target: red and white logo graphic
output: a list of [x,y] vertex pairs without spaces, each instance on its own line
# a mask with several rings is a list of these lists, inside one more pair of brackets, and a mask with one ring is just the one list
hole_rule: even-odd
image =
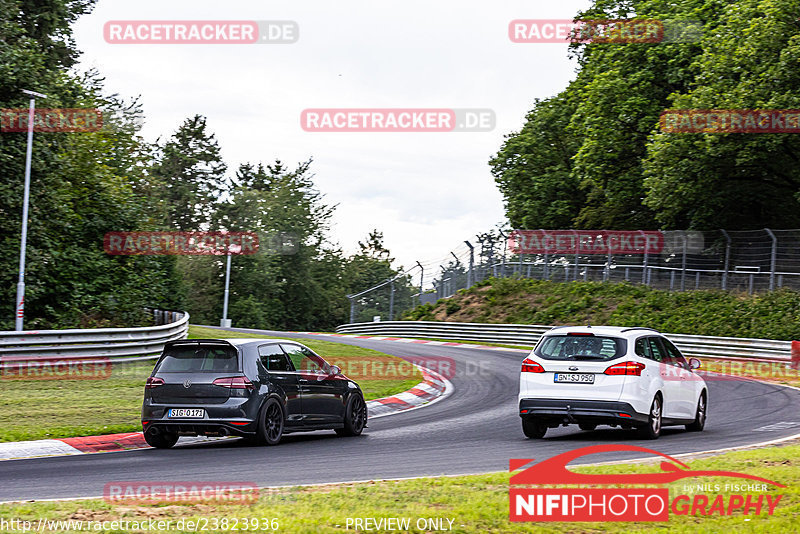
[[624,231],[602,230],[514,230],[509,237],[509,247],[512,253],[535,254],[658,254],[664,249],[665,242],[663,233],[659,231]]
[[[708,496],[703,494],[679,495],[670,501],[669,489],[657,486],[687,478],[706,477],[729,477],[745,479],[758,484],[727,484],[725,489],[765,491],[768,485],[784,488],[782,484],[759,477],[736,472],[693,470],[677,459],[650,449],[636,446],[611,444],[585,447],[557,455],[527,468],[511,477],[509,493],[509,519],[514,522],[592,521],[639,522],[668,522],[670,510],[677,515],[731,515],[735,513],[772,515],[782,495],[761,494],[756,496],[740,494]],[[651,454],[662,458],[660,473],[609,474],[581,474],[566,469],[568,463],[584,455],[609,452],[633,452]],[[511,459],[509,465],[512,472],[532,462],[528,459]],[[614,486],[605,488],[589,487],[551,487],[564,485],[599,486]]]

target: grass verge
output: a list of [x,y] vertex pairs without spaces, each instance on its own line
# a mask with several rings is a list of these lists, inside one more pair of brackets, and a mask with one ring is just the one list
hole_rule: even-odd
[[[0,442],[58,438],[140,431],[140,414],[144,382],[154,366],[154,361],[111,366],[110,375],[102,375],[88,379],[29,379],[7,374],[0,376]],[[302,340],[305,344],[328,360],[338,364],[350,361],[401,360],[373,350],[320,340]],[[411,388],[421,380],[421,374],[415,370],[413,374],[384,379],[358,380],[367,400],[388,396]],[[189,332],[189,338],[249,337],[260,338],[265,336],[207,329],[191,326]]]
[[[694,470],[725,470],[760,476],[784,484],[788,487],[767,489],[770,496],[783,495],[772,516],[737,513],[729,516],[709,515],[671,515],[667,523],[513,523],[509,522],[508,473],[448,477],[283,489],[262,490],[257,500],[249,505],[216,504],[120,505],[98,500],[54,502],[30,502],[0,505],[0,519],[19,519],[37,522],[41,517],[49,520],[140,521],[148,519],[172,521],[173,532],[192,532],[189,528],[175,530],[176,521],[207,521],[210,526],[216,521],[215,532],[233,532],[235,519],[239,518],[235,530],[244,531],[242,518],[276,519],[278,532],[305,533],[342,533],[355,531],[352,522],[348,530],[347,518],[410,518],[410,532],[429,532],[436,529],[416,527],[419,519],[442,518],[451,532],[474,533],[506,533],[533,532],[556,533],[600,532],[621,533],[658,531],[683,533],[796,532],[800,513],[800,445],[731,452],[714,456],[684,461]],[[687,493],[686,488],[699,484],[720,484],[721,490],[708,492],[712,501],[718,493],[726,497],[732,493],[724,490],[724,484],[742,482],[737,480],[706,478],[685,479],[669,485],[670,498]],[[597,474],[658,472],[656,464],[626,464],[580,467],[575,471]],[[104,532],[138,532],[132,529],[119,530],[108,529]],[[223,520],[227,521],[227,528],[222,527]]]

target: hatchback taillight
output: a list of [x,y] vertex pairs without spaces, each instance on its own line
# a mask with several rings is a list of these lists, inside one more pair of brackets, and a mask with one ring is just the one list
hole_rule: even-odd
[[213,382],[214,385],[231,388],[232,389],[253,389],[253,385],[247,377],[243,376],[237,376],[235,377],[228,377],[215,379]]
[[534,361],[527,357],[522,363],[521,372],[540,373],[544,373],[545,371],[543,367],[538,363]]
[[645,367],[645,365],[641,363],[631,361],[627,361],[610,366],[603,373],[607,375],[622,375],[641,376],[642,371]]
[[164,380],[160,378],[151,376],[147,378],[145,387],[147,388],[145,389],[152,389],[156,387],[160,386],[164,384]]

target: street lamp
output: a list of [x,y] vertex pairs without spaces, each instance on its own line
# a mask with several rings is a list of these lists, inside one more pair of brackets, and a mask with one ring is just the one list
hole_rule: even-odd
[[24,307],[25,281],[24,282],[26,252],[27,230],[29,197],[31,165],[34,124],[35,102],[35,97],[46,98],[46,95],[37,92],[26,90],[21,91],[30,96],[29,109],[27,143],[22,220],[19,272],[19,277],[17,287],[17,291],[15,317],[15,331],[23,331]]
[[231,328],[231,319],[228,319],[227,314],[228,314],[229,292],[230,281],[231,261],[231,254],[229,249],[228,251],[226,263],[226,270],[224,294],[223,309],[223,316],[220,322],[220,326],[223,328]]

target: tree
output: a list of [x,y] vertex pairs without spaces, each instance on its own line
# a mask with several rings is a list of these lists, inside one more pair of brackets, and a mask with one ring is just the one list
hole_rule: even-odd
[[[102,81],[97,73],[77,74],[69,70],[78,54],[72,42],[70,23],[91,8],[93,2],[45,0],[40,2],[0,0],[0,108],[27,107],[27,98],[20,91],[25,88],[47,93],[46,108],[98,108],[103,112],[104,128],[96,133],[39,133],[34,136],[27,256],[25,328],[131,325],[144,321],[143,306],[174,306],[179,292],[171,258],[107,256],[103,250],[103,236],[107,231],[147,229],[151,207],[137,190],[146,180],[144,169],[150,164],[145,143],[138,136],[136,120],[141,112],[137,104],[104,95]],[[0,289],[8,313],[0,314],[0,330],[13,328],[12,313],[17,275],[26,139],[25,133],[1,132],[0,137]]]
[[[656,132],[648,146],[644,165],[647,193],[646,204],[658,213],[657,218],[665,227],[742,229],[763,227],[796,228],[800,225],[800,175],[797,163],[800,158],[800,139],[794,134],[697,133],[691,134]],[[668,108],[677,109],[800,109],[800,26],[798,19],[800,4],[795,0],[740,0],[720,7],[716,21],[706,27],[702,54],[695,60],[696,83],[691,87],[670,96]]]
[[512,226],[516,228],[565,228],[573,226],[576,215],[584,204],[586,195],[572,174],[572,160],[579,147],[578,137],[567,129],[575,107],[567,90],[555,97],[544,100],[536,100],[533,108],[526,117],[526,122],[521,131],[508,135],[500,150],[490,161],[493,176],[504,198],[506,214]]
[[404,267],[393,268],[391,253],[383,241],[383,233],[376,229],[369,232],[365,240],[358,242],[359,251],[348,258],[344,265],[343,277],[347,294],[355,294],[377,286],[382,286],[356,298],[356,322],[371,321],[376,314],[393,321],[401,312],[413,306],[413,295],[415,290],[408,275],[403,275]]
[[182,123],[174,135],[163,146],[159,160],[152,170],[153,179],[157,181],[160,189],[159,195],[165,206],[168,226],[181,231],[198,231],[209,227],[212,222],[214,206],[230,188],[231,184],[226,178],[227,166],[221,159],[220,148],[213,133],[208,132],[206,118],[196,114]]

